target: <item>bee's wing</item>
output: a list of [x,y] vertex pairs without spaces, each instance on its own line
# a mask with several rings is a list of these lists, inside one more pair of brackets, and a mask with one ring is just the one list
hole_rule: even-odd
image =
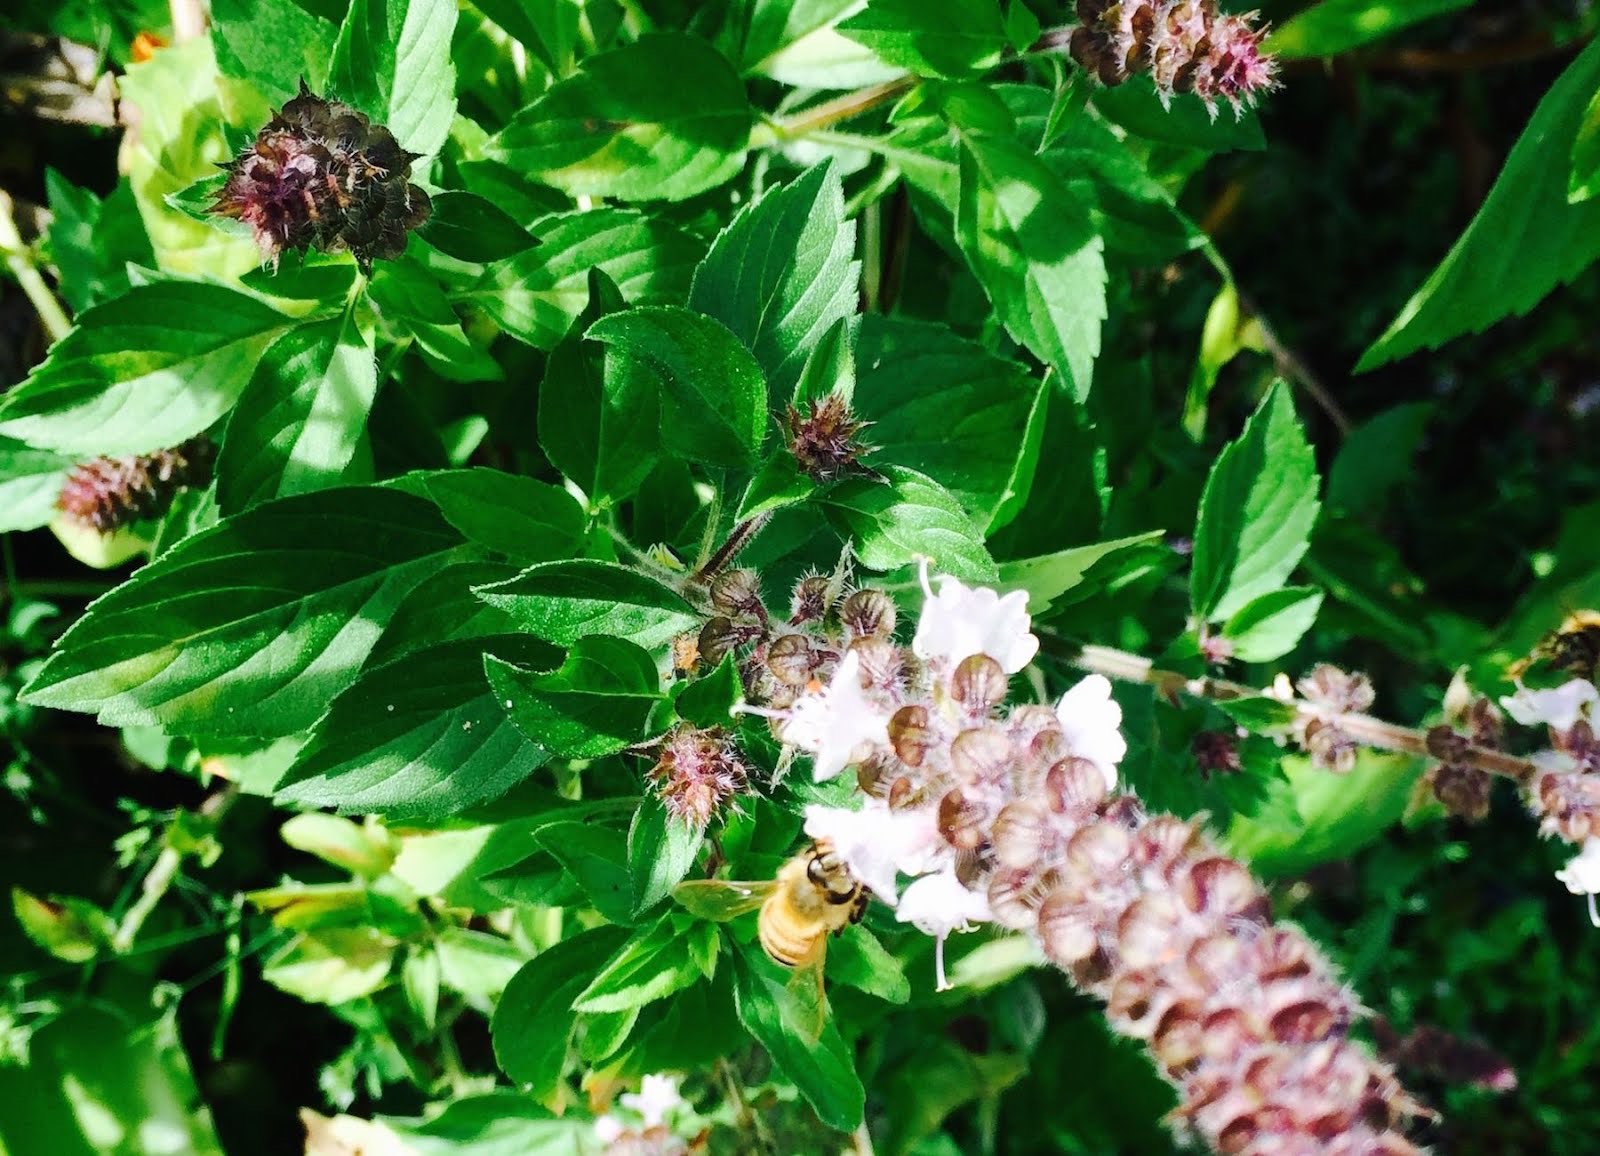
[[795,999],[794,1011],[798,1019],[798,1026],[813,1040],[818,1039],[822,1032],[828,1012],[824,981],[824,968],[828,936],[820,936],[807,955],[796,964],[786,986]]
[[694,880],[679,884],[672,892],[674,899],[689,912],[699,917],[719,921],[727,921],[759,908],[778,886],[774,880],[753,881]]

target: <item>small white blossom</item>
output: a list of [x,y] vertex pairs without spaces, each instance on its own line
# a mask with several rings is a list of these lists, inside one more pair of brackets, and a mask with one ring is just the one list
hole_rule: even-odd
[[929,586],[925,566],[922,579],[926,596],[912,644],[913,653],[924,660],[945,659],[952,665],[980,652],[994,659],[1008,675],[1019,672],[1030,663],[1040,647],[1038,640],[1031,632],[1031,619],[1026,610],[1028,595],[1023,591],[1014,591],[1002,597],[995,590],[985,587],[970,588],[948,576],[939,578],[939,591],[935,595]]
[[615,1117],[608,1114],[599,1117],[594,1121],[593,1132],[599,1143],[610,1146],[623,1136],[626,1131],[624,1124]]
[[1055,710],[1072,753],[1095,763],[1105,777],[1108,791],[1116,788],[1116,766],[1127,753],[1127,744],[1121,732],[1122,710],[1111,694],[1111,683],[1103,675],[1093,674],[1083,679],[1063,696]]
[[830,780],[873,746],[887,744],[887,714],[861,687],[859,655],[852,651],[839,662],[828,685],[818,692],[802,695],[794,704],[780,729],[782,740],[813,755],[815,782]]
[[858,811],[810,804],[806,809],[805,833],[813,839],[827,839],[854,876],[891,907],[897,903],[897,874],[915,875],[938,868],[950,853],[938,831],[935,807],[893,810],[882,800],[868,797]]
[[949,934],[956,931],[969,931],[973,922],[988,922],[992,917],[986,895],[968,890],[956,877],[953,867],[937,873],[923,876],[908,886],[897,908],[897,921],[911,923],[923,932],[936,938],[936,988],[941,992],[950,988],[944,965],[944,943]]
[[622,1106],[640,1114],[647,1129],[663,1124],[667,1113],[684,1106],[685,1102],[679,1094],[677,1080],[662,1074],[644,1075],[639,1093],[629,1093],[619,1096]]
[[1556,877],[1574,894],[1583,894],[1587,896],[1590,917],[1593,924],[1600,928],[1600,913],[1596,907],[1596,894],[1600,892],[1600,838],[1590,836],[1585,841],[1579,854],[1569,861],[1566,867],[1556,872]]
[[1590,718],[1594,706],[1600,699],[1600,693],[1591,682],[1581,679],[1573,679],[1558,687],[1546,690],[1533,690],[1520,686],[1514,695],[1502,697],[1500,703],[1511,717],[1520,724],[1529,726],[1545,724],[1558,731],[1569,731],[1579,720]]

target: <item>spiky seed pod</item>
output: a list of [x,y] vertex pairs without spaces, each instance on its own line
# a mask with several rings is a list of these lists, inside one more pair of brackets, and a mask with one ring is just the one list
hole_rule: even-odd
[[830,394],[823,399],[809,402],[804,413],[790,406],[786,414],[790,451],[801,471],[818,481],[830,481],[861,469],[858,458],[871,450],[857,441],[857,435],[869,424],[855,418],[847,401],[839,394]]
[[647,779],[669,814],[701,831],[734,797],[745,790],[748,782],[748,768],[725,731],[715,727],[701,729],[685,725],[674,729],[663,740],[657,761],[647,774]]
[[1237,774],[1243,769],[1236,735],[1222,730],[1203,730],[1196,733],[1191,740],[1190,750],[1202,778],[1207,779],[1219,774]]
[[137,520],[158,517],[165,513],[181,489],[204,484],[209,480],[215,447],[205,438],[194,438],[177,447],[143,455],[115,458],[100,457],[74,468],[64,483],[56,505],[68,518],[107,535]]
[[822,575],[810,575],[799,580],[792,591],[790,624],[796,626],[823,620],[829,609],[829,593],[830,579]]
[[351,251],[362,271],[370,276],[373,260],[397,257],[404,251],[409,231],[422,225],[432,212],[428,194],[408,181],[416,155],[401,148],[391,132],[348,105],[312,94],[302,80],[300,92],[260,130],[254,143],[227,166],[228,176],[210,211],[248,224],[264,261],[275,262],[284,250]]
[[1077,0],[1079,25],[1070,39],[1070,52],[1076,62],[1107,86],[1119,85],[1137,73],[1149,72],[1164,101],[1176,93],[1194,92],[1215,116],[1219,101],[1226,101],[1237,111],[1253,103],[1258,94],[1276,87],[1276,62],[1259,49],[1263,33],[1251,27],[1252,16],[1222,15],[1211,0]]
[[710,587],[710,598],[713,608],[720,613],[732,617],[765,617],[765,608],[761,598],[759,575],[748,569],[734,569],[723,572],[715,578]]
[[1295,685],[1307,702],[1336,713],[1361,712],[1370,708],[1375,700],[1375,691],[1369,678],[1362,672],[1346,672],[1331,664],[1323,663],[1317,665]]
[[850,594],[840,606],[839,616],[841,624],[850,636],[857,638],[871,638],[886,640],[892,637],[896,624],[897,612],[894,602],[887,594],[875,589],[863,589]]
[[951,697],[975,717],[986,717],[993,707],[1005,699],[1008,689],[1009,681],[1001,665],[988,655],[979,653],[961,661],[951,674],[950,687]]

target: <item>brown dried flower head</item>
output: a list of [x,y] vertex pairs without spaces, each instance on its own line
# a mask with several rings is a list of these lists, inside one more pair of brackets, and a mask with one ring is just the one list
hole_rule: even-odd
[[659,759],[648,773],[648,780],[670,815],[697,829],[703,829],[737,795],[748,786],[748,768],[725,732],[715,727],[701,729],[690,726],[680,726],[669,733],[662,742]]
[[100,457],[79,466],[67,477],[56,504],[67,517],[107,535],[137,520],[162,516],[182,489],[208,482],[215,449],[207,439],[196,437],[176,447],[144,455],[116,458]]
[[861,469],[857,460],[871,448],[860,445],[856,436],[869,424],[855,418],[847,401],[839,394],[833,393],[824,398],[807,403],[804,413],[792,406],[788,407],[786,418],[790,451],[802,472],[819,481],[829,481]]
[[265,262],[275,262],[284,250],[350,251],[363,272],[370,275],[373,260],[397,257],[405,250],[408,231],[422,225],[432,212],[428,194],[408,181],[416,155],[401,148],[392,133],[350,106],[311,94],[302,80],[300,92],[259,131],[255,142],[227,166],[228,177],[210,211],[248,224]]

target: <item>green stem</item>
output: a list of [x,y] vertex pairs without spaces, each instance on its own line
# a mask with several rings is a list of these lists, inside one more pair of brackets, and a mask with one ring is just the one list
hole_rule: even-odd
[[771,122],[771,128],[778,141],[786,141],[804,137],[843,121],[857,116],[897,99],[915,87],[918,82],[917,77],[905,76],[892,81],[854,91],[810,107],[798,113]]
[[[111,947],[116,954],[128,952],[143,924],[174,883],[185,854],[169,844],[162,848],[141,886],[138,899],[127,909],[112,936]],[[207,799],[200,809],[200,813],[214,829],[231,807],[238,794],[237,784],[230,785]]]
[[8,194],[0,189],[0,252],[5,253],[5,263],[29,299],[52,342],[58,341],[71,330],[71,322],[34,264],[30,250],[24,245],[15,221],[14,203]]
[[[1180,673],[1156,668],[1150,660],[1118,649],[1085,644],[1067,659],[1078,668],[1114,679],[1150,685],[1165,697],[1184,696],[1215,701],[1227,701],[1258,696],[1277,697],[1248,685],[1208,677],[1192,678]],[[1425,730],[1407,727],[1355,712],[1331,714],[1315,704],[1296,699],[1288,702],[1300,720],[1335,718],[1340,729],[1361,745],[1433,759]],[[1538,774],[1538,767],[1530,760],[1478,744],[1467,744],[1458,758],[1453,752],[1449,761],[1526,785]]]

